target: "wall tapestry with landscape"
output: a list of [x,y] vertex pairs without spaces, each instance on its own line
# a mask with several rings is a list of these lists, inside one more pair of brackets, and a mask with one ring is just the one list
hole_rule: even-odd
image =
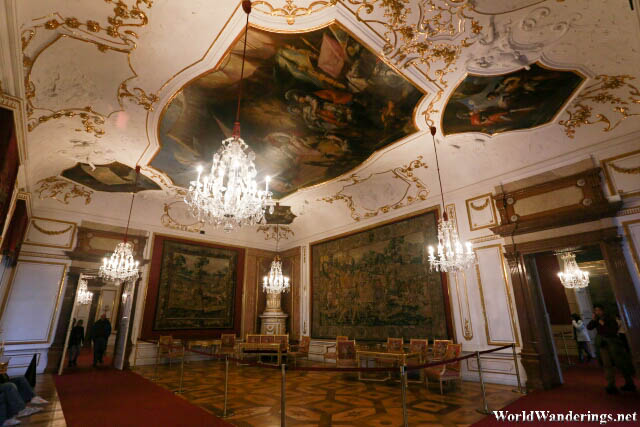
[[337,335],[347,335],[350,339],[363,340],[384,340],[388,337],[421,338],[447,338],[451,329],[447,287],[440,273],[430,272],[425,255],[426,246],[437,243],[437,216],[435,210],[331,240],[312,244],[311,248],[312,278],[312,316],[311,333],[313,338],[335,339]]
[[185,335],[197,335],[201,332],[210,334],[214,330],[235,330],[239,325],[242,288],[241,268],[244,262],[242,249],[237,248],[223,247],[156,236],[154,246],[145,314],[144,328],[145,336],[158,332],[182,330]]

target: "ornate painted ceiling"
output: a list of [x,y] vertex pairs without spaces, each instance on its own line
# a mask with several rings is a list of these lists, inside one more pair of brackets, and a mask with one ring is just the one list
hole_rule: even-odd
[[[245,141],[256,151],[259,176],[273,175],[275,195],[298,216],[291,226],[296,239],[404,210],[424,208],[439,191],[429,126],[437,127],[438,154],[446,193],[500,178],[557,159],[588,155],[590,148],[640,131],[640,94],[638,83],[640,58],[638,10],[625,1],[537,0],[256,0],[250,19],[242,122]],[[207,164],[232,125],[245,17],[238,1],[184,0],[10,1],[2,12],[10,24],[1,35],[13,52],[2,61],[15,69],[2,74],[4,90],[25,101],[27,159],[24,183],[42,209],[74,210],[81,206],[88,216],[118,218],[125,216],[135,164],[142,165],[141,205],[137,206],[138,220],[182,231],[200,231],[206,227],[189,218],[180,200],[197,164]],[[255,239],[249,231],[237,239]]]

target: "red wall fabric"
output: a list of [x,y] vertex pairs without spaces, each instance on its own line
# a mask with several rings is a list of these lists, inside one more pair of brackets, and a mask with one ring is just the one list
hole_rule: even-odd
[[6,235],[2,242],[2,247],[0,248],[0,252],[4,255],[9,257],[13,262],[17,259],[20,249],[27,227],[29,221],[26,204],[25,200],[17,200],[15,208],[8,227]]
[[17,142],[12,111],[6,109],[0,108],[0,233],[8,219],[7,217],[19,166],[19,158]]
[[535,256],[536,264],[546,307],[550,320],[550,324],[558,325],[571,324],[570,309],[568,301],[562,284],[557,274],[562,268],[559,263],[557,257],[553,254],[539,254]]
[[[186,339],[211,338],[218,337],[223,333],[227,334],[234,333],[239,336],[241,332],[242,307],[245,258],[245,248],[230,247],[198,241],[192,241],[165,236],[155,235],[153,245],[148,286],[145,303],[143,323],[141,334],[142,339],[155,340],[161,335],[171,335],[175,338]],[[163,244],[167,240],[175,241],[238,251],[238,264],[236,274],[236,285],[234,315],[234,329],[209,329],[167,330],[157,331],[153,329],[155,317],[162,260]]]

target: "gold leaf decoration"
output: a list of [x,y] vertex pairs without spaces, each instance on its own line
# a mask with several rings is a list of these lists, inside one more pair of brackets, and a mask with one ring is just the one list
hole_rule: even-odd
[[70,199],[77,198],[83,198],[86,205],[90,204],[93,191],[84,189],[83,187],[56,176],[52,176],[38,181],[39,186],[35,191],[41,200],[49,198],[64,204],[70,204]]
[[34,219],[32,223],[35,229],[44,234],[49,235],[60,235],[65,233],[69,231],[73,228],[73,225],[70,225],[66,228],[62,230],[56,231],[58,230],[47,230],[38,225]]
[[[103,0],[107,3],[113,5],[112,14],[102,23],[95,19],[88,19],[84,22],[74,17],[66,17],[57,12],[51,14],[43,18],[36,19],[31,27],[21,30],[21,44],[23,53],[24,79],[27,115],[29,119],[28,130],[33,131],[38,125],[53,119],[81,117],[82,126],[74,130],[90,133],[97,137],[104,135],[104,131],[100,126],[104,124],[106,117],[96,111],[90,106],[83,108],[66,108],[49,112],[36,118],[32,117],[39,108],[33,105],[32,101],[36,94],[36,89],[31,79],[31,71],[36,58],[54,43],[48,43],[28,55],[27,50],[39,29],[58,32],[62,35],[71,36],[81,41],[94,44],[102,52],[113,50],[129,55],[137,46],[135,41],[139,36],[133,29],[146,26],[149,20],[142,7],[151,8],[153,0],[136,0],[129,4],[121,0]],[[152,104],[157,101],[157,96],[153,94],[148,94],[142,89],[137,87],[130,91],[124,81],[120,86],[118,92],[118,99],[122,107],[122,99],[129,98],[149,111],[153,110]],[[133,75],[137,78],[137,73],[132,69]]]
[[609,163],[610,167],[617,172],[625,174],[640,174],[640,166],[628,168],[616,165],[613,163]]
[[340,180],[340,182],[349,182],[337,193],[331,196],[317,199],[331,204],[335,201],[341,200],[346,203],[352,218],[356,221],[377,216],[381,213],[385,213],[408,206],[420,200],[426,200],[429,192],[424,184],[419,178],[414,175],[414,170],[420,168],[428,168],[427,164],[422,161],[422,156],[418,156],[417,158],[406,165],[375,174],[392,173],[393,178],[400,179],[408,184],[409,188],[413,187],[418,191],[415,196],[408,195],[408,189],[399,201],[381,206],[363,214],[359,213],[352,196],[342,193],[345,187],[365,182],[375,175],[373,173],[366,178],[361,178],[357,175],[353,174],[347,178]]
[[472,202],[469,203],[470,207],[475,210],[477,211],[481,211],[485,209],[488,205],[490,200],[490,196],[489,198],[485,199],[485,202],[478,206],[477,206]]
[[285,0],[285,5],[281,7],[275,7],[268,1],[259,0],[252,2],[252,9],[268,15],[275,16],[284,17],[289,25],[294,25],[296,17],[306,16],[329,7],[335,6],[338,0],[319,0],[311,2],[308,6],[305,7],[296,5],[294,0]]
[[292,238],[295,234],[293,230],[289,227],[285,225],[278,225],[268,224],[266,225],[260,225],[257,229],[257,231],[263,232],[265,236],[265,240],[279,240],[283,239],[288,240],[291,235]]
[[201,221],[196,222],[191,224],[183,224],[178,221],[172,217],[170,211],[172,206],[178,203],[182,203],[182,201],[175,201],[168,203],[164,203],[163,212],[161,219],[161,224],[165,227],[176,230],[190,232],[197,232],[201,231],[204,227],[205,223]]
[[[621,122],[629,117],[640,115],[640,106],[637,111],[631,111],[632,107],[640,104],[640,92],[637,87],[630,83],[635,77],[628,75],[619,75],[613,76],[597,75],[594,83],[587,87],[580,93],[566,110],[569,117],[558,122],[564,129],[566,135],[570,138],[574,138],[576,129],[584,125],[590,125],[598,123],[604,123],[603,132],[613,131]],[[594,114],[595,105],[610,106],[610,112],[598,112]],[[599,111],[604,109],[600,106]]]

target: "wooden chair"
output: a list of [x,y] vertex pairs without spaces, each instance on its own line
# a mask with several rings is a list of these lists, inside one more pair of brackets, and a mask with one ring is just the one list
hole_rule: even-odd
[[168,358],[170,367],[173,359],[180,359],[184,357],[185,351],[184,347],[180,340],[174,340],[170,334],[166,336],[160,336],[157,344],[156,363],[156,367],[160,357]]
[[356,345],[355,340],[341,340],[337,342],[337,349],[336,366],[342,368],[353,367],[357,367],[356,352]]
[[274,343],[275,341],[275,336],[273,335],[260,335],[260,343]]
[[[333,360],[337,360],[337,343],[340,341],[344,341],[348,340],[348,336],[337,336],[336,341],[336,343],[331,345],[327,347],[323,356],[323,359],[326,363],[327,359]],[[328,350],[332,348],[335,350],[331,351]]]
[[404,346],[403,338],[390,338],[390,336],[387,340],[386,347],[386,351],[390,353],[402,353],[403,351],[403,344]]
[[[428,339],[410,339],[409,348],[409,353],[420,353],[420,360],[412,359],[407,360],[407,366],[418,366],[422,364],[427,360],[428,350]],[[407,372],[411,382],[424,382],[425,377],[421,369],[416,375],[416,370],[411,371]],[[415,378],[419,378],[416,380]]]
[[221,334],[221,342],[220,349],[219,353],[229,355],[234,354],[236,350],[236,334]]
[[288,361],[294,360],[293,361],[294,366],[296,366],[298,358],[304,357],[308,358],[309,349],[310,345],[310,336],[302,336],[299,344],[295,345],[291,345],[289,350],[287,353],[287,357]]
[[289,343],[289,336],[290,335],[287,334],[283,335],[274,335],[274,342],[276,343],[280,343],[280,348],[283,353],[288,351]]
[[[439,381],[440,385],[440,393],[443,394],[443,383],[453,381],[461,381],[461,361],[455,361],[442,365],[429,368],[425,368],[426,380],[426,385],[428,388],[428,380]],[[460,356],[462,345],[458,344],[448,343],[444,356],[442,360],[446,360],[458,358]]]
[[246,337],[246,342],[249,343],[260,343],[260,335],[256,334],[247,334]]
[[445,354],[447,347],[448,344],[452,344],[454,342],[451,340],[434,340],[433,347],[432,359],[430,360],[435,361],[442,360]]

